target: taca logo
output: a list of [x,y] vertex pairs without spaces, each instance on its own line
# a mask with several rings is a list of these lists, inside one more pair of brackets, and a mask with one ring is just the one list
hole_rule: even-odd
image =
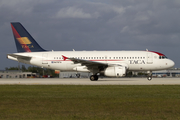
[[130,64],[145,64],[145,61],[143,60],[129,60]]
[[34,46],[32,45],[28,45],[24,44],[26,45],[21,44],[22,48],[34,48]]
[[30,44],[33,43],[26,37],[20,37],[22,38],[17,38],[18,42],[21,44],[22,48],[34,48],[34,46]]

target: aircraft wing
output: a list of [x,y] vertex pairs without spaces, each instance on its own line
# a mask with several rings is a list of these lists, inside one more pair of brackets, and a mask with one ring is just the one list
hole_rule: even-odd
[[9,56],[17,59],[30,60],[31,60],[32,57],[30,56],[26,56],[15,54],[7,54],[7,58]]
[[64,60],[68,59],[74,62],[74,64],[80,63],[82,66],[85,66],[90,70],[94,68],[102,69],[108,67],[108,64],[94,61],[87,60],[74,58],[69,58],[65,56],[63,56]]

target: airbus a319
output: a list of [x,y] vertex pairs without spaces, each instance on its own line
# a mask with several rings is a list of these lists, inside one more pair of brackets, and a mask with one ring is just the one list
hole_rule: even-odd
[[90,72],[94,75],[89,76],[91,81],[97,81],[100,75],[111,77],[124,77],[128,71],[144,71],[148,73],[147,77],[148,81],[152,79],[152,71],[163,70],[168,69],[173,67],[175,63],[171,60],[167,58],[164,54],[158,52],[145,50],[147,51],[73,51],[48,51],[42,48],[21,24],[22,23],[14,22],[11,25],[18,53],[7,54],[7,58],[13,60],[24,63],[41,67],[51,69],[63,71],[89,72]]

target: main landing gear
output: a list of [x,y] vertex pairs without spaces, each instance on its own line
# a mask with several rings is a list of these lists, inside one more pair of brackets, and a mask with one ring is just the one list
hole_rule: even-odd
[[147,78],[149,81],[152,80],[152,71],[147,71],[147,74],[148,72]]
[[98,75],[91,75],[90,78],[91,81],[97,81],[98,79]]
[[80,78],[80,74],[76,74],[76,77],[79,78]]

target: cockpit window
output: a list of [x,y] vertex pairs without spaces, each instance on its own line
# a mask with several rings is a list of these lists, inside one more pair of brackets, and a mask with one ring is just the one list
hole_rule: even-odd
[[167,57],[165,56],[159,56],[159,59],[167,59]]

